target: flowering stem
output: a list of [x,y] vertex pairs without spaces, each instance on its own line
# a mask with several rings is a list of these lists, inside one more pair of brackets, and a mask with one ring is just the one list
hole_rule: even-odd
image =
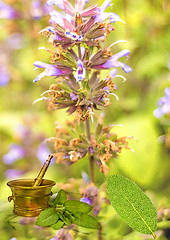
[[95,183],[94,176],[94,157],[92,154],[89,158],[89,170],[90,178],[92,183]]
[[86,133],[88,141],[92,140],[91,139],[91,137],[90,126],[89,119],[88,119],[85,121]]
[[[89,160],[89,173],[91,182],[95,183],[93,182],[95,182],[94,179],[94,156],[92,155],[90,155]],[[88,118],[85,122],[86,132],[87,138],[89,142],[91,141],[91,137],[90,124],[89,120]]]
[[81,61],[81,48],[79,43],[78,45],[78,52],[79,58]]

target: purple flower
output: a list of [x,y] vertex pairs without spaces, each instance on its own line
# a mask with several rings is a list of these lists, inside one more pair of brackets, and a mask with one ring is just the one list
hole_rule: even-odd
[[86,0],[76,0],[75,5],[75,11],[77,12],[81,12],[84,8],[84,7],[87,2]]
[[96,16],[94,21],[97,22],[102,22],[106,20],[107,19],[111,20],[110,21],[110,23],[115,23],[117,21],[124,23],[124,21],[122,21],[120,17],[115,13],[109,12],[111,13],[107,12],[106,13],[102,13]]
[[164,95],[159,101],[158,104],[158,108],[154,111],[154,115],[158,118],[160,118],[165,114],[170,114],[170,88],[165,88],[164,93],[165,93],[165,97]]
[[112,12],[108,12],[104,13],[105,9],[109,7],[110,5],[111,7],[111,0],[105,0],[100,8],[99,8],[100,10],[99,14],[95,16],[95,20],[93,21],[98,22],[103,22],[107,19],[109,19],[111,23],[115,23],[115,21],[123,22],[124,23],[121,19],[117,14]]
[[99,13],[99,10],[98,5],[94,5],[84,10],[83,9],[87,1],[83,0],[76,0],[75,5],[75,10],[73,7],[69,2],[68,0],[48,0],[47,3],[48,6],[55,5],[65,12],[67,14],[72,15],[70,16],[75,16],[77,12],[82,16],[80,17],[88,17],[93,16]]
[[35,66],[37,67],[35,68],[45,68],[45,71],[38,75],[33,82],[35,82],[39,81],[42,77],[49,76],[53,76],[57,77],[65,75],[70,75],[68,74],[72,73],[72,69],[67,67],[60,69],[57,65],[47,64],[43,62],[39,61],[37,61],[32,64]]
[[73,240],[73,238],[71,234],[69,233],[68,229],[67,229],[61,228],[63,229],[59,229],[56,234],[55,239],[56,237],[56,240],[62,239],[67,240]]
[[94,5],[86,9],[81,12],[80,13],[81,17],[91,17],[95,15],[99,14],[99,10],[98,5]]
[[18,14],[15,9],[12,8],[12,7],[5,3],[1,1],[0,4],[0,19],[14,19],[18,17]]
[[66,31],[65,33],[67,37],[73,40],[76,40],[81,41],[83,39],[81,35],[79,35],[74,32]]
[[53,10],[54,11],[50,11],[51,20],[50,18],[49,22],[52,24],[55,23],[56,24],[60,24],[58,25],[64,26],[63,15],[57,11]]
[[6,47],[7,45],[9,49],[10,47],[10,50],[20,49],[24,46],[23,39],[23,35],[20,33],[14,33],[10,35],[6,40]]
[[73,101],[77,101],[78,99],[78,95],[73,92],[71,92],[70,95],[71,100]]
[[[52,17],[50,20],[50,21],[52,24],[55,23],[55,27],[47,27],[47,28],[40,31],[40,33],[46,34],[47,32],[48,31],[50,35],[50,42],[55,44],[57,47],[57,45],[61,45],[64,49],[69,47],[70,46],[75,42],[73,41],[79,41],[81,40],[81,36],[80,36],[72,30],[74,30],[73,22],[68,22],[67,19],[61,18],[60,19],[60,15],[57,21],[57,16],[54,17],[56,18]],[[61,27],[62,25],[63,23],[63,27]],[[66,31],[64,30],[67,29]]]
[[69,1],[65,0],[48,0],[47,3],[48,6],[55,5],[65,12],[66,13],[72,15],[74,15],[75,11],[71,4],[70,5]]
[[112,69],[110,73],[109,72],[109,76],[111,76],[111,78],[115,77],[116,73],[117,73],[117,69]]
[[128,73],[132,71],[132,69],[127,65],[123,63],[120,63],[122,68],[126,74],[127,73]]
[[3,160],[5,164],[11,164],[17,160],[23,158],[25,155],[25,150],[20,146],[16,144],[12,144],[9,148],[9,152],[3,156]]
[[100,12],[104,12],[106,8],[109,8],[107,7],[111,6],[111,0],[105,0],[102,4],[102,6],[100,8]]
[[30,141],[30,138],[31,132],[29,128],[30,127],[25,126],[21,124],[17,125],[15,130],[17,134],[17,137],[21,140],[26,144]]
[[128,73],[132,71],[132,69],[130,67],[123,63],[118,61],[117,60],[122,57],[125,56],[129,55],[130,51],[128,50],[123,50],[118,53],[109,58],[107,61],[102,64],[98,65],[95,64],[95,66],[93,63],[92,68],[97,69],[107,69],[115,67],[123,67],[121,68],[125,71],[124,72]]
[[4,65],[0,65],[0,86],[2,87],[7,85],[10,80],[10,75],[9,71],[8,71],[6,66]]
[[42,4],[42,1],[38,0],[33,0],[32,2],[30,11],[33,18],[35,19],[39,19],[48,13],[50,13],[48,12],[52,9],[46,5]]
[[34,17],[32,18],[39,19],[43,16],[43,10],[41,5],[41,1],[37,0],[33,0],[32,2],[31,11],[31,15]]
[[76,73],[74,77],[75,77],[77,82],[82,81],[85,77],[86,72],[82,62],[83,61],[79,60],[77,62],[78,67],[76,71]]
[[[35,221],[36,217],[22,217],[19,219],[19,223],[23,225],[27,225],[31,223],[35,223]],[[37,228],[38,226],[35,225],[35,228]],[[41,227],[39,227],[39,228],[40,228]]]
[[51,152],[48,147],[45,141],[43,141],[38,148],[37,153],[37,158],[43,163],[47,160],[48,156],[52,153]]
[[[92,6],[84,10],[83,9],[87,1],[83,0],[76,0],[75,5],[75,11],[70,3],[66,0],[48,0],[47,3],[49,5],[55,5],[64,11],[66,14],[64,15],[54,10],[50,12],[51,18],[50,23],[55,26],[51,29],[49,27],[40,32],[47,33],[47,30],[52,33],[52,37],[50,33],[50,42],[55,44],[60,45],[64,48],[68,48],[68,47],[78,43],[76,41],[84,41],[87,45],[91,46],[95,46],[97,44],[94,39],[104,38],[106,31],[110,31],[111,27],[107,26],[103,27],[95,25],[94,19],[95,21],[95,16],[99,14],[99,9],[97,5]],[[77,31],[77,27],[75,25],[75,20],[78,25],[82,25],[82,30]],[[104,10],[105,6],[102,5],[101,10]],[[91,17],[89,20],[85,19],[87,17]],[[101,11],[101,16],[103,15]],[[109,14],[106,18],[110,16]]]
[[5,171],[5,177],[8,179],[15,179],[17,177],[18,178],[22,176],[24,172],[21,170],[11,169],[7,169],[9,170]]
[[79,200],[82,202],[84,202],[90,205],[92,205],[92,200],[91,202],[90,198],[86,197],[83,197]]
[[[54,40],[62,40],[61,36],[58,35],[55,31],[53,27],[49,27],[47,28],[50,33],[54,34]],[[41,32],[40,30],[40,33],[44,31],[43,29]]]
[[120,17],[115,13],[111,13],[113,12],[107,14],[109,14],[109,19],[111,23],[115,23],[117,21],[124,23],[126,22],[122,21]]
[[89,178],[86,172],[83,171],[81,174],[82,176],[82,178],[86,184],[90,183]]

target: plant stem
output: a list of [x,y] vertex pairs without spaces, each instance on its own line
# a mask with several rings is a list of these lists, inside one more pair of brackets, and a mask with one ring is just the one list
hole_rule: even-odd
[[92,140],[91,139],[91,137],[90,124],[89,119],[88,119],[85,121],[86,133],[88,141]]
[[80,61],[81,59],[81,48],[79,43],[78,45],[78,54]]
[[[92,155],[90,155],[89,160],[89,173],[91,182],[93,183],[95,182],[94,179],[94,156]],[[90,143],[91,138],[90,123],[88,118],[85,122],[86,132],[87,138]]]
[[98,230],[98,240],[102,240],[103,239],[102,234],[102,228]]
[[89,158],[89,170],[90,178],[92,183],[95,183],[94,176],[94,158],[95,157],[91,156]]

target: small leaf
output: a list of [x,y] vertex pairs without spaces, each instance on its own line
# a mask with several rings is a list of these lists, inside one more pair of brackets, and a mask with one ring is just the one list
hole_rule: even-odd
[[72,222],[77,225],[82,227],[94,229],[100,229],[101,227],[98,221],[92,216],[85,213],[75,213],[75,218],[72,218]]
[[57,204],[62,205],[66,202],[67,198],[67,194],[66,193],[62,188],[58,193],[54,201],[54,205],[56,206]]
[[50,226],[54,224],[58,221],[59,217],[55,209],[53,208],[48,208],[46,209],[40,213],[40,214],[37,219],[36,224],[36,225],[41,226]]
[[59,216],[62,221],[67,225],[69,225],[67,226],[71,225],[71,220],[64,215],[64,213],[61,214],[60,212]]
[[92,210],[92,206],[89,205],[89,204],[75,200],[69,200],[65,202],[65,209],[70,212],[72,213],[79,212],[88,213]]
[[156,238],[154,232],[157,228],[157,215],[156,210],[154,206],[148,196],[134,183],[130,180],[118,175],[113,175],[108,178],[107,185],[108,194],[112,205],[115,210],[130,227],[139,232],[147,234],[151,234]]
[[64,222],[60,220],[58,220],[58,222],[51,226],[54,230],[58,230],[62,228],[64,224]]
[[65,217],[71,221],[72,221],[72,214],[70,212],[66,211],[65,210],[64,216],[65,214]]

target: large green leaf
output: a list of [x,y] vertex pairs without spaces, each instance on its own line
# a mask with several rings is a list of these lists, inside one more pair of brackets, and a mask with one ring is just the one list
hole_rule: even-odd
[[64,204],[66,210],[72,213],[79,212],[89,213],[92,209],[92,205],[91,207],[89,204],[75,200],[69,200],[65,202],[65,206]]
[[53,208],[48,208],[46,209],[40,213],[40,214],[37,219],[36,224],[36,225],[41,226],[50,226],[54,224],[58,221],[59,217],[55,209]]
[[155,237],[154,231],[157,229],[157,215],[156,210],[150,199],[144,193],[137,185],[130,180],[123,177],[124,176],[117,175],[113,175],[108,178],[107,183],[107,188],[109,197],[112,205],[115,210],[130,227],[139,232],[147,234],[151,234]]
[[98,221],[92,216],[85,213],[75,213],[75,218],[72,219],[72,222],[77,225],[82,227],[94,229],[100,229],[101,227]]

